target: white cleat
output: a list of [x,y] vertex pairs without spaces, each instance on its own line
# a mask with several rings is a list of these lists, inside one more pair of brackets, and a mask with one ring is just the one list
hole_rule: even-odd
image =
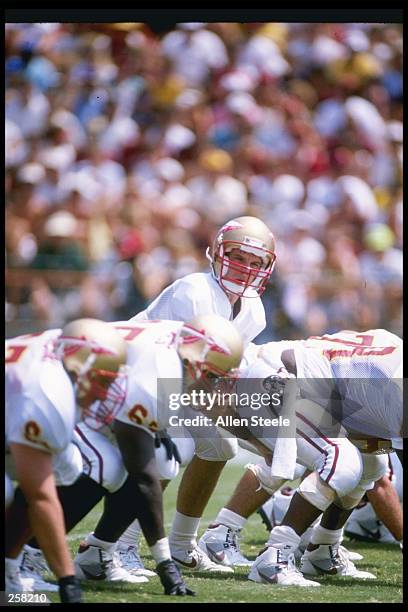
[[270,546],[255,559],[248,577],[249,580],[259,583],[268,584],[273,584],[281,586],[316,587],[320,587],[319,583],[311,580],[307,580],[296,567],[293,553],[289,554],[285,551]]
[[359,513],[360,509],[354,511],[346,524],[344,533],[350,540],[376,543],[391,544],[399,544],[386,527],[378,520],[374,517],[373,519],[362,517],[358,519],[354,517],[354,513]]
[[50,592],[58,592],[58,585],[45,581],[41,575],[39,569],[40,567],[48,569],[48,567],[41,551],[27,546],[24,549],[22,560],[20,567],[20,572],[23,579],[33,579],[33,587],[35,591]]
[[21,570],[21,576],[23,580],[32,579],[33,581],[33,590],[43,592],[57,592],[59,588],[56,584],[45,581],[39,574],[33,571],[26,568]]
[[353,562],[362,560],[364,558],[361,554],[354,551],[351,551],[342,545],[340,545],[339,549],[339,553],[344,555],[348,557],[349,560]]
[[147,576],[136,576],[125,569],[121,566],[118,552],[110,553],[100,547],[89,545],[85,542],[82,542],[78,552],[74,560],[75,571],[78,578],[87,580],[113,582],[140,583],[148,582]]
[[303,574],[314,576],[322,576],[324,575],[349,577],[359,579],[376,579],[375,575],[369,572],[358,570],[348,556],[343,554],[340,549],[339,544],[335,545],[326,545],[322,544],[317,546],[316,550],[310,551],[306,550],[301,560],[300,568]]
[[152,577],[157,575],[155,572],[146,568],[145,567],[136,547],[134,546],[127,546],[119,545],[116,551],[119,555],[120,561],[121,566],[130,573],[137,576],[141,576]]
[[239,547],[239,542],[240,530],[235,530],[221,524],[211,527],[209,527],[200,539],[198,544],[202,551],[215,563],[227,566],[247,567],[252,565],[252,562],[243,556]]
[[19,569],[15,570],[16,569],[6,568],[5,577],[5,589],[6,593],[17,593],[34,592],[34,580],[31,578],[23,578]]
[[233,568],[228,566],[222,565],[213,562],[198,546],[195,546],[191,549],[179,548],[171,547],[172,558],[179,567],[184,570],[188,570],[194,572],[227,573],[233,573]]
[[23,550],[23,555],[22,566],[29,567],[33,570],[38,574],[42,575],[44,573],[51,573],[51,571],[44,556],[42,550],[34,548],[26,544]]

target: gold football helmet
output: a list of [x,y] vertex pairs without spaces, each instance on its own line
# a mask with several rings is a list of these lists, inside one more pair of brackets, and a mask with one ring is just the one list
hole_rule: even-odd
[[179,355],[195,380],[199,379],[204,375],[221,377],[234,375],[242,359],[243,353],[243,343],[240,335],[233,323],[216,315],[205,315],[196,317],[182,327],[178,334],[176,345]]
[[[272,274],[276,258],[274,236],[265,224],[258,218],[249,216],[244,216],[230,220],[219,229],[211,248],[208,248],[206,254],[212,265],[213,274],[222,288],[228,292],[243,297],[257,297],[264,292],[268,280]],[[228,257],[232,249],[237,249],[245,253],[249,253],[260,258],[261,262],[260,268],[233,261]]]
[[60,358],[66,370],[73,381],[78,404],[85,414],[93,417],[97,421],[105,423],[111,422],[125,399],[127,382],[126,369],[127,352],[126,343],[111,325],[95,319],[85,318],[70,322],[64,327],[61,335],[56,339],[55,346],[56,355]]

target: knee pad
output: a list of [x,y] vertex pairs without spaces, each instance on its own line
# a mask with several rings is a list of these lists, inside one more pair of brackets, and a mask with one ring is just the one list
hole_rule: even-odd
[[267,493],[271,495],[277,491],[286,481],[285,479],[274,477],[271,474],[270,466],[269,466],[264,462],[257,464],[247,464],[245,467],[254,474],[257,479],[259,484],[259,488],[264,489]]
[[327,441],[319,438],[318,443],[322,447],[318,450],[310,449],[310,444],[306,451],[307,455],[303,452],[304,440],[300,441],[299,445],[302,450],[298,455],[298,459],[310,469],[316,472],[323,483],[339,495],[345,495],[359,484],[363,470],[363,464],[360,451],[348,440],[344,438],[338,438]]
[[195,453],[200,459],[208,461],[227,461],[233,458],[238,453],[238,444],[237,439],[218,436],[220,437],[208,438],[199,438],[195,439]]
[[83,472],[83,463],[81,454],[79,448],[74,443],[70,443],[65,449],[53,457],[53,468],[55,480],[57,486],[70,486],[76,481]]
[[311,472],[301,483],[297,491],[311,504],[323,512],[329,507],[336,497],[336,492],[322,480],[316,472]]
[[362,499],[364,497],[365,491],[362,487],[357,487],[346,496],[339,496],[335,503],[343,509],[348,509],[350,510],[356,507]]
[[376,481],[386,474],[389,468],[388,455],[362,454],[361,455],[363,467],[362,474],[360,481],[356,487],[345,495],[339,495],[339,501],[341,506],[346,509],[354,508],[360,501],[367,491],[372,489]]
[[387,473],[389,469],[389,464],[388,455],[384,454],[379,455],[362,453],[361,455],[362,459],[363,467],[362,475],[358,486],[363,487],[366,491],[371,489],[374,487],[374,483]]

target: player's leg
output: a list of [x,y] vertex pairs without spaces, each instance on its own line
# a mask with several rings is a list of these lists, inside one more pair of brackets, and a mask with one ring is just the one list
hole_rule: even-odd
[[[215,562],[233,566],[248,566],[253,563],[242,555],[239,545],[239,539],[249,517],[276,491],[284,484],[285,480],[271,477],[270,468],[263,459],[257,464],[249,464],[225,507],[223,507],[204,533],[199,542],[200,548]],[[305,468],[298,465],[295,478],[298,478]]]
[[[385,537],[387,535],[392,536],[387,538],[388,541],[392,541],[392,537],[398,542],[403,538],[403,518],[402,507],[400,501],[402,497],[402,470],[400,462],[394,453],[387,455],[388,463],[388,469],[386,474],[376,481],[373,489],[367,491],[367,495],[368,501],[371,505],[376,519],[381,522],[383,526],[379,525],[380,529],[380,542],[381,536]],[[399,495],[397,487],[401,490]]]
[[308,575],[316,576],[326,574],[337,576],[345,576],[362,579],[373,579],[376,575],[357,569],[349,558],[343,556],[339,550],[344,526],[353,509],[357,506],[367,490],[371,489],[376,481],[382,477],[386,471],[388,462],[384,455],[377,455],[361,454],[363,470],[360,480],[355,488],[346,492],[346,490],[339,492],[337,497],[324,513],[320,524],[314,528],[309,544],[301,560],[301,571]]
[[228,460],[235,456],[238,447],[236,439],[215,429],[212,437],[208,439],[208,427],[201,431],[198,427],[190,432],[195,442],[195,454],[192,460],[185,470],[178,490],[176,512],[169,537],[170,546],[173,557],[180,567],[192,571],[227,572],[233,572],[232,568],[214,563],[208,557],[197,545],[197,536],[201,517],[211,495],[214,490],[224,466]]
[[[121,514],[122,510],[115,507],[106,509],[106,499],[122,488],[128,476],[119,450],[114,444],[99,432],[93,430],[82,423],[76,427],[76,435],[75,439],[81,451],[85,472],[90,480],[96,485],[103,488],[105,496],[105,506],[103,514],[104,519],[116,529],[122,519]],[[120,581],[134,583],[147,581],[146,576],[134,575],[121,566],[119,555],[115,552],[116,546],[116,538],[109,533],[105,535],[102,531],[102,534],[89,533],[81,543],[77,554],[74,560],[77,575],[83,579],[95,579],[115,582]],[[125,503],[123,508],[129,508],[129,503]],[[88,497],[85,493],[81,497]]]
[[[272,529],[267,544],[267,548],[256,558],[248,578],[257,582],[274,583],[286,585],[313,586],[317,584],[304,579],[294,565],[294,554],[298,547],[303,533],[335,500],[337,493],[353,490],[360,481],[362,473],[362,461],[359,451],[345,439],[311,438],[309,428],[304,428],[302,435],[297,441],[299,461],[312,471],[302,482],[297,491],[292,497],[289,508],[280,525]],[[318,430],[314,428],[313,432],[316,437]]]
[[[169,453],[164,445],[160,444],[155,450],[156,461],[163,492],[170,481],[174,479],[178,474],[180,467],[183,467],[190,462],[194,454],[195,444],[191,437],[185,438],[172,438],[172,442],[176,448],[177,458],[173,453]],[[145,568],[140,556],[140,543],[142,536],[141,526],[136,518],[120,537],[118,541],[117,550],[119,554],[122,566],[133,574],[137,575],[154,576],[155,572]]]

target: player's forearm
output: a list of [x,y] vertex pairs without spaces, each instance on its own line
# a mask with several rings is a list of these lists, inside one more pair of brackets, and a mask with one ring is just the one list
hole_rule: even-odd
[[397,493],[394,487],[388,477],[384,476],[377,482],[372,490],[367,491],[367,496],[373,507],[378,517],[390,531],[396,540],[401,540],[403,536],[403,516],[401,504]]
[[33,528],[33,532],[40,546],[51,569],[58,578],[75,574],[72,559],[65,538],[65,528],[62,510],[58,498],[50,495],[35,499],[30,501],[28,509],[30,521]]

